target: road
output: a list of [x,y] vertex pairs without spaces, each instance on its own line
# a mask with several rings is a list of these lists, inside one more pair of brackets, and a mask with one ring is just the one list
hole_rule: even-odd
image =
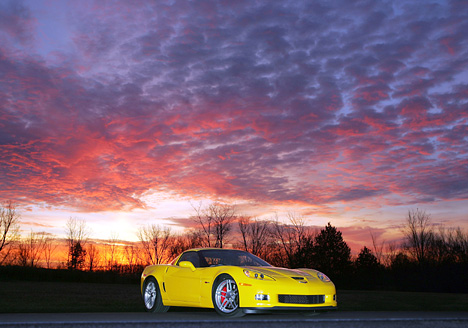
[[125,327],[138,328],[142,327],[169,328],[193,328],[197,327],[216,328],[260,328],[264,327],[273,328],[303,328],[307,327],[322,328],[350,327],[363,328],[395,327],[456,328],[468,328],[468,312],[335,312],[331,312],[309,317],[298,314],[262,314],[250,315],[240,318],[231,319],[220,317],[212,311],[188,311],[184,312],[171,312],[159,314],[141,313],[82,313],[60,314],[0,314],[0,328],[6,327],[19,328],[65,327],[70,328],[92,328]]

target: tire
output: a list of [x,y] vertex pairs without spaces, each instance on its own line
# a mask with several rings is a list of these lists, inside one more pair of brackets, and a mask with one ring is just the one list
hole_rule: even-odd
[[170,307],[163,304],[161,295],[159,287],[157,280],[153,277],[148,277],[145,281],[142,295],[145,308],[147,312],[167,312]]
[[230,317],[240,317],[245,315],[243,309],[239,307],[239,292],[235,281],[230,275],[224,274],[218,277],[215,281],[212,291],[212,300],[214,308],[219,315]]

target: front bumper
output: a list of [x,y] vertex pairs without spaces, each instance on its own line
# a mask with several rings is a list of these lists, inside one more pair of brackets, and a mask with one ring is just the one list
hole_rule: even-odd
[[[262,309],[281,310],[327,310],[336,309],[337,305],[335,285],[331,282],[311,281],[307,283],[299,283],[290,279],[278,279],[275,281],[256,281],[250,284],[250,281],[239,283],[240,307],[257,311]],[[267,299],[262,299],[261,295],[268,295]]]
[[243,308],[244,313],[248,314],[263,313],[268,313],[272,311],[291,311],[310,312],[329,311],[333,311],[339,309],[335,306],[320,306],[311,308],[297,307],[292,307],[280,306],[278,307],[271,307],[267,308],[263,307],[249,308]]

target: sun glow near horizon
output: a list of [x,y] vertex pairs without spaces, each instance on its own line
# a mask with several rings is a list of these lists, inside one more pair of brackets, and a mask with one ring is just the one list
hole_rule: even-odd
[[[172,195],[160,194],[146,197],[145,201],[155,201],[142,208],[125,211],[112,211],[92,213],[72,212],[62,209],[53,210],[50,208],[44,209],[28,206],[26,211],[19,211],[22,217],[21,222],[22,234],[27,235],[30,231],[39,232],[45,232],[59,238],[66,238],[65,226],[68,219],[73,218],[85,221],[89,231],[89,238],[95,240],[101,240],[104,244],[112,238],[128,242],[139,242],[137,232],[142,227],[154,224],[169,229],[175,234],[182,234],[195,226],[195,222],[190,218],[196,214],[195,207],[200,206],[206,206],[214,202],[206,200],[196,203],[185,198],[177,198]],[[389,209],[387,215],[379,211],[368,214],[364,208],[362,215],[347,217],[344,213],[331,215],[315,213],[311,214],[310,209],[300,206],[294,207],[290,204],[282,206],[263,206],[239,202],[234,203],[237,215],[271,221],[278,220],[282,223],[289,224],[289,219],[291,215],[301,218],[306,226],[311,226],[317,231],[330,222],[339,229],[355,254],[364,246],[370,247],[372,243],[372,236],[377,237],[379,242],[396,242],[401,239],[401,228],[405,221],[406,215],[409,209],[405,207],[398,208],[393,207]],[[440,220],[445,219],[443,211],[432,214],[428,211],[435,224],[445,224],[451,227],[458,227],[453,224],[459,220]],[[457,225],[464,229],[468,228],[466,225]]]

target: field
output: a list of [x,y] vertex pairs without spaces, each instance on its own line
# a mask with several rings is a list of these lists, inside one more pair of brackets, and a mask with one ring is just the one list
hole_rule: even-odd
[[[0,313],[33,313],[96,312],[139,312],[144,311],[138,284],[107,283],[34,281],[0,281]],[[338,291],[339,308],[343,311],[468,311],[468,294],[427,293],[381,291],[344,291]]]

